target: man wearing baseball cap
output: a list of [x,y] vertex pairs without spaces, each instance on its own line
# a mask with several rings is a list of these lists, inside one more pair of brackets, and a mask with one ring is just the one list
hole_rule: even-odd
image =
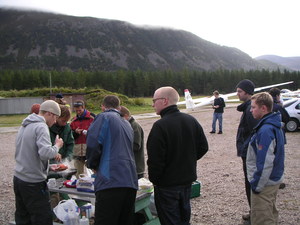
[[[247,79],[244,79],[237,84],[236,88],[238,97],[243,103],[238,106],[237,110],[243,113],[241,117],[240,122],[238,128],[236,141],[237,151],[237,155],[242,158],[244,175],[245,179],[245,186],[248,203],[251,211],[250,197],[251,191],[250,183],[247,178],[246,160],[248,145],[250,141],[251,136],[251,132],[258,122],[258,121],[254,119],[250,111],[251,107],[251,98],[254,92],[255,86],[253,82]],[[250,220],[250,213],[242,216],[243,220]]]
[[16,205],[15,220],[17,224],[29,224],[36,225],[41,224],[48,225],[53,224],[52,219],[52,213],[49,201],[49,193],[46,181],[49,168],[49,160],[58,156],[58,150],[62,147],[63,143],[62,138],[57,138],[54,145],[52,146],[49,133],[49,128],[55,123],[58,116],[60,116],[61,112],[59,105],[53,100],[47,100],[41,104],[39,114],[32,113],[23,120],[22,125],[18,132],[16,140],[16,147],[15,158],[16,162],[13,179]]

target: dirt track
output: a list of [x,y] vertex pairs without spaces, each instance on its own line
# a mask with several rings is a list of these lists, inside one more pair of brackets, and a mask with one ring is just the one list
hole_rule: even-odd
[[[192,217],[191,221],[193,225],[199,224],[206,225],[239,225],[244,223],[240,217],[248,211],[244,189],[241,159],[236,156],[235,139],[237,128],[241,114],[234,109],[236,108],[230,106],[225,109],[223,127],[224,134],[210,134],[212,118],[212,109],[206,109],[194,112],[190,114],[197,118],[203,127],[209,143],[209,152],[198,163],[198,180],[202,182],[201,195],[202,196],[192,199]],[[279,191],[277,202],[279,213],[279,224],[286,225],[296,225],[300,224],[300,141],[300,131],[293,133],[287,133],[287,137],[285,169],[285,178],[286,188]],[[16,132],[6,133],[0,132],[0,156],[1,160],[0,169],[0,224],[7,225],[9,220],[13,220],[14,216],[14,197],[12,185],[12,180],[14,164],[14,143]],[[153,122],[159,118],[151,118],[147,119],[136,116],[138,121],[144,129],[146,141]]]

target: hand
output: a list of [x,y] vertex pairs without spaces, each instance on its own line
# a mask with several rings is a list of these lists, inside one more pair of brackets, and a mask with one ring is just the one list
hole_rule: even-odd
[[59,153],[53,158],[57,161],[60,162],[62,159],[61,153],[60,155]]
[[75,132],[79,134],[81,134],[83,130],[84,129],[76,128]]
[[58,135],[57,134],[55,142],[55,146],[59,147],[57,148],[60,149],[62,147],[64,142],[63,141],[61,137],[60,139]]

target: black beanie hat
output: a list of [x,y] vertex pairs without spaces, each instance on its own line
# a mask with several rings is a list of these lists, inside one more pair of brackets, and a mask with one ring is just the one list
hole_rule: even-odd
[[54,97],[59,98],[63,98],[63,95],[60,93],[59,93]]
[[247,93],[251,95],[253,95],[255,86],[253,82],[247,79],[245,79],[241,81],[237,84],[236,88],[240,88],[241,89]]

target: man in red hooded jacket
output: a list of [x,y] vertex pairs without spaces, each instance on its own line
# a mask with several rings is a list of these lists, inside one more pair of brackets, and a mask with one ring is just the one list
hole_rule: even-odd
[[74,103],[74,107],[76,114],[76,115],[72,120],[71,124],[70,125],[73,132],[73,135],[75,140],[75,144],[73,152],[74,164],[74,165],[77,170],[76,177],[78,178],[80,174],[84,174],[84,168],[86,157],[86,134],[89,127],[93,121],[94,119],[94,114],[90,113],[86,108],[85,110],[85,105],[83,101],[79,100]]

